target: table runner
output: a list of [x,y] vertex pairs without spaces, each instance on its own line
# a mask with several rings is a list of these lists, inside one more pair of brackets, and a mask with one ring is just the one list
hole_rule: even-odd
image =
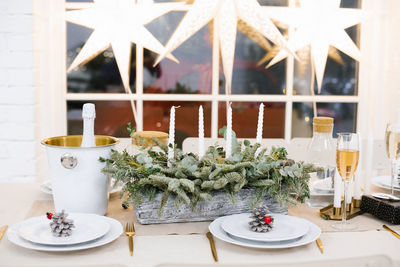
[[[208,230],[209,221],[203,222],[178,223],[164,224],[142,225],[138,223],[132,207],[124,210],[121,205],[123,203],[119,197],[119,193],[115,193],[110,196],[107,215],[105,215],[120,221],[123,225],[124,223],[134,221],[137,235],[165,235],[172,234],[187,235],[195,233],[201,234],[205,234]],[[301,204],[294,207],[289,208],[289,215],[305,218],[319,226],[323,232],[336,232],[339,231],[334,229],[330,226],[337,221],[327,220],[322,219],[319,215],[319,209],[309,207],[305,204]],[[369,214],[363,214],[352,219],[349,221],[359,227],[354,231],[365,231],[381,229],[383,224],[386,224],[396,230],[400,230],[400,226],[395,226],[375,218]],[[32,205],[27,214],[26,218],[43,215],[48,211],[54,211],[54,205],[52,200],[36,200]]]

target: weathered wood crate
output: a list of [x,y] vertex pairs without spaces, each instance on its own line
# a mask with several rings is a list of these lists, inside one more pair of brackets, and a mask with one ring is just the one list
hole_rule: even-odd
[[[157,194],[154,200],[150,202],[144,199],[142,203],[134,207],[135,214],[140,224],[156,224],[163,223],[186,222],[205,221],[212,220],[225,215],[235,214],[249,212],[249,207],[255,193],[255,188],[246,188],[241,190],[237,193],[235,203],[233,203],[227,194],[223,191],[215,192],[211,201],[203,201],[198,203],[193,211],[190,205],[182,204],[178,209],[174,203],[174,199],[171,195],[163,209],[163,213],[161,217],[158,216],[158,211],[161,199],[161,193]],[[281,207],[277,201],[268,195],[263,199],[263,204],[268,206],[271,212],[274,213],[287,214],[289,208],[285,207]]]

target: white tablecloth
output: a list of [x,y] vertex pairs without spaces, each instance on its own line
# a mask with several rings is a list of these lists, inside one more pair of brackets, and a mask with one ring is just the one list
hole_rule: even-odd
[[[177,266],[190,266],[190,264],[214,264],[207,238],[202,235],[177,235],[173,236],[163,235],[139,235],[134,237],[135,251],[133,257],[129,256],[126,236],[122,236],[112,243],[99,248],[75,252],[58,253],[34,251],[21,248],[9,242],[6,236],[0,241],[0,266],[145,266]],[[324,247],[324,252],[322,256],[315,243],[297,248],[273,250],[250,249],[228,244],[215,239],[220,264],[239,266],[257,266],[257,264],[264,264],[261,266],[271,266],[277,263],[303,263],[316,262],[319,266],[321,261],[327,261],[357,257],[364,257],[380,255],[385,255],[391,259],[396,266],[400,266],[400,241],[387,231],[373,230],[369,231],[345,233],[337,232],[324,232],[321,237]],[[49,198],[39,191],[38,185],[32,184],[1,184],[0,189],[0,225],[17,223],[25,218],[34,200]]]

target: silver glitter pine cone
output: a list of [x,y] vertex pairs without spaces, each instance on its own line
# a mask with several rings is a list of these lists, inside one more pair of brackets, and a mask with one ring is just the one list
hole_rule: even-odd
[[74,228],[75,227],[72,219],[67,219],[68,214],[63,210],[61,212],[53,214],[51,218],[50,226],[52,232],[55,237],[67,237],[71,235],[72,233],[72,228]]
[[252,210],[250,218],[253,219],[249,222],[249,226],[252,231],[261,233],[264,232],[269,232],[272,228],[272,222],[270,223],[266,223],[264,218],[270,213],[269,209],[265,206],[261,206]]

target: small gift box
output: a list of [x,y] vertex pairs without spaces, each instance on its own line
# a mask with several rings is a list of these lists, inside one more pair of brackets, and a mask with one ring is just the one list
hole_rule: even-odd
[[369,213],[373,215],[379,219],[386,221],[392,224],[400,224],[400,202],[394,202],[387,200],[378,199],[370,195],[362,195],[361,207],[360,207],[363,212]]

